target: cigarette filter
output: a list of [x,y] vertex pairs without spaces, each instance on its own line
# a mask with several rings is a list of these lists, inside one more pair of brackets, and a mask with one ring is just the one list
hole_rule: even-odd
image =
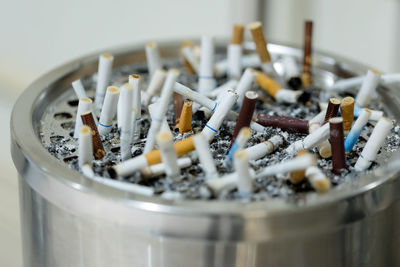
[[247,91],[249,92],[246,92],[242,107],[239,114],[234,131],[232,138],[232,144],[233,144],[240,130],[244,127],[249,127],[251,122],[252,117],[254,112],[255,106],[258,96],[257,92],[251,91]]
[[331,186],[331,182],[330,181],[322,171],[316,166],[311,166],[306,169],[306,173],[305,174],[309,181],[312,187],[319,193],[324,193],[330,190]]
[[127,83],[120,87],[120,93],[118,101],[117,110],[117,116],[118,128],[121,128],[122,124],[122,123],[125,119],[124,117],[131,113],[131,111],[133,107],[133,87],[131,84]]
[[112,127],[112,121],[115,115],[116,115],[117,109],[118,100],[120,91],[118,87],[112,86],[108,86],[107,90],[100,116],[99,123],[99,132],[102,136],[110,132]]
[[213,76],[214,68],[214,41],[212,37],[204,35],[201,39],[201,55],[200,59],[199,80],[199,93],[203,95],[207,95],[211,90],[215,88],[216,82]]
[[211,117],[210,119],[203,129],[202,132],[206,137],[209,142],[210,142],[218,131],[225,117],[237,100],[238,97],[236,93],[230,90],[225,94],[225,96],[217,107],[214,113]]
[[85,97],[79,99],[78,107],[76,117],[76,119],[74,131],[74,138],[78,138],[79,136],[79,131],[81,127],[83,124],[81,117],[81,114],[86,113],[84,112],[92,111],[92,100],[89,98]]
[[159,69],[157,70],[156,70],[154,74],[151,78],[148,88],[147,88],[145,97],[144,102],[145,106],[149,105],[151,98],[155,95],[160,91],[162,87],[166,77],[166,72],[163,70]]
[[250,24],[248,26],[249,29],[253,38],[253,40],[256,46],[256,50],[260,59],[261,63],[270,62],[271,62],[271,58],[267,48],[267,43],[265,39],[262,27],[262,23],[258,21]]
[[294,143],[291,144],[286,150],[288,153],[293,155],[297,153],[300,150],[307,150],[319,144],[328,139],[329,135],[329,124],[326,124],[321,127],[320,127],[305,137],[303,140],[299,140]]
[[132,132],[133,137],[136,141],[138,138],[139,140],[141,127],[139,127],[141,119],[141,93],[140,80],[140,76],[135,74],[133,74],[129,76],[129,82],[133,87],[133,91],[132,106],[136,111],[136,116],[134,124],[135,124],[134,131],[135,132]]
[[316,160],[314,156],[308,153],[302,156],[273,165],[266,167],[262,169],[256,174],[255,178],[260,178],[268,176],[300,170],[308,168],[308,167],[316,164]]
[[114,58],[112,55],[108,54],[101,54],[99,57],[98,72],[97,83],[96,88],[95,103],[97,111],[99,112],[102,108],[103,103],[107,87],[110,81],[112,66]]
[[340,106],[341,115],[343,119],[343,127],[344,131],[348,131],[351,129],[354,117],[354,98],[350,97],[344,97],[346,98],[342,99]]
[[323,158],[330,158],[332,156],[332,152],[331,143],[330,144],[329,140],[326,140],[324,141],[318,145],[317,146],[318,151],[320,156]]
[[179,94],[175,92],[173,94],[174,115],[175,127],[179,127],[179,120],[182,112],[183,104],[184,103],[182,95]]
[[[289,174],[289,178],[290,180],[293,184],[297,184],[303,181],[305,177],[305,173],[306,169],[299,169],[301,170],[293,171]],[[300,150],[297,155],[297,157],[300,157],[308,154],[309,153],[305,150]]]
[[[118,176],[126,176],[131,174],[143,168],[157,164],[161,163],[161,155],[160,150],[154,150],[150,152],[136,157],[125,161],[118,164],[109,169],[108,170],[109,174],[112,178],[116,178]],[[189,137],[174,143],[174,147],[177,155],[179,157],[190,152],[194,150],[194,146],[193,137]]]
[[192,101],[188,100],[185,100],[181,114],[179,121],[179,131],[182,136],[185,133],[191,133],[192,131]]
[[238,176],[238,190],[240,194],[244,195],[248,195],[252,193],[253,189],[252,182],[252,178],[249,169],[249,165],[247,153],[243,150],[242,149],[235,152],[234,157],[234,163],[235,171],[237,172]]
[[328,106],[326,112],[325,118],[323,124],[327,123],[328,122],[330,118],[337,117],[340,105],[340,100],[336,98],[330,98],[329,101]]
[[266,114],[257,114],[255,120],[258,123],[266,127],[280,128],[280,129],[291,132],[300,133],[308,133],[309,128],[307,120],[304,120],[296,118],[285,116],[270,116]]
[[247,148],[245,150],[248,155],[249,160],[256,160],[260,159],[269,154],[270,154],[278,147],[283,144],[283,139],[281,135],[276,135],[272,137],[269,140]]
[[166,80],[162,89],[161,95],[159,100],[157,109],[151,123],[148,133],[144,150],[144,153],[148,153],[153,149],[155,141],[155,137],[159,130],[163,119],[165,115],[168,108],[169,103],[171,99],[175,82],[179,75],[179,71],[175,69],[169,69]]
[[249,128],[247,127],[242,127],[235,141],[232,145],[229,152],[228,153],[228,158],[231,162],[232,161],[236,151],[239,150],[243,149],[250,138],[251,136],[251,132]]
[[240,105],[243,101],[245,93],[250,89],[253,82],[256,77],[257,73],[254,69],[250,68],[246,68],[245,72],[244,72],[239,81],[239,82],[236,87],[235,91],[238,95],[239,99],[238,98],[238,102]]
[[305,24],[305,29],[304,48],[303,67],[303,71],[301,77],[302,83],[304,87],[308,87],[311,85],[312,81],[311,65],[312,63],[311,57],[312,53],[312,30],[313,22],[311,21],[306,21]]
[[372,163],[376,158],[377,154],[379,151],[391,129],[393,126],[393,122],[389,119],[385,117],[382,117],[375,126],[373,131],[363,150],[354,167],[356,171],[362,171],[368,169]]
[[89,126],[91,129],[92,136],[93,150],[93,154],[96,160],[97,159],[101,159],[104,157],[105,153],[100,136],[95,122],[93,118],[92,112],[88,111],[88,112],[83,113],[82,112],[81,117],[83,124]]
[[157,135],[157,142],[159,146],[161,154],[162,161],[165,167],[165,171],[167,176],[174,180],[178,180],[180,173],[180,169],[177,162],[177,156],[176,152],[174,148],[173,140],[173,136],[170,133],[166,132],[162,132]]
[[[165,172],[166,167],[164,163],[158,163],[160,164],[156,164],[149,167],[144,168],[140,170],[141,174],[144,178],[149,179],[164,174]],[[192,160],[188,157],[183,157],[185,158],[180,158],[177,160],[178,166],[181,169],[186,168],[192,165]]]
[[79,79],[72,82],[72,86],[76,95],[78,98],[79,99],[83,98],[87,98],[87,96],[84,88],[82,83],[80,79]]
[[231,44],[236,44],[241,45],[243,41],[244,31],[244,26],[240,24],[235,24],[233,27],[233,32],[231,42]]
[[91,131],[90,127],[85,125],[80,128],[79,133],[79,147],[78,162],[80,169],[85,164],[87,164],[91,166],[93,158],[93,149]]
[[145,49],[147,62],[149,74],[150,79],[152,77],[156,70],[161,69],[162,69],[160,54],[157,43],[156,42],[153,42],[146,44]]
[[358,139],[361,134],[361,133],[368,121],[371,114],[370,110],[364,108],[356,121],[347,136],[345,142],[345,152],[347,152],[351,151]]
[[381,75],[381,72],[374,70],[370,69],[372,70],[368,70],[367,74],[356,97],[356,101],[361,107],[365,107],[366,106],[370,103],[371,99],[374,95],[377,87],[379,83]]
[[343,118],[339,117],[334,117],[336,118],[332,118],[329,120],[330,130],[330,139],[332,154],[332,164],[333,170],[332,168],[333,173],[339,175],[341,174],[341,170],[346,168],[346,162],[344,144],[343,120]]
[[213,157],[210,150],[208,141],[207,140],[204,135],[200,134],[198,134],[193,137],[194,144],[199,157],[200,162],[205,173],[205,176],[207,180],[212,179],[218,176],[218,174],[214,161]]

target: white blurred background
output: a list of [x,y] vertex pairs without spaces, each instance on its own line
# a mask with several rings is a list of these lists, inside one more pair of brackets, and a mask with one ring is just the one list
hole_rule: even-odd
[[[20,93],[34,80],[46,72],[67,61],[85,54],[117,45],[146,41],[196,37],[204,33],[222,36],[229,36],[231,32],[231,25],[236,22],[247,23],[257,19],[263,20],[267,39],[271,41],[290,43],[302,46],[303,40],[303,21],[311,18],[314,22],[314,49],[326,51],[356,60],[386,72],[400,72],[400,0],[338,0],[334,1],[310,0],[158,0],[124,0],[104,1],[60,0],[56,1],[44,0],[18,0],[10,1],[0,0],[2,4],[0,11],[0,119],[8,124],[12,105]],[[9,129],[4,129],[1,133],[0,167],[2,171],[0,182],[0,249],[2,253],[0,260],[0,266],[22,266],[19,218],[17,176],[9,154]]]

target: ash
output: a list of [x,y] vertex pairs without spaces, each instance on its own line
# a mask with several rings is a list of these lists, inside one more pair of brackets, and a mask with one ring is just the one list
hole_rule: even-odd
[[[307,179],[296,185],[290,183],[285,175],[265,177],[253,181],[254,193],[250,196],[240,195],[236,189],[223,191],[217,196],[213,194],[205,184],[205,176],[195,151],[188,155],[192,158],[193,164],[181,171],[181,178],[178,182],[162,175],[149,179],[143,178],[139,172],[127,177],[118,177],[122,181],[153,187],[156,195],[162,195],[166,197],[191,199],[220,200],[260,201],[278,197],[288,199],[300,199],[304,194],[313,190]],[[42,119],[41,139],[43,144],[51,154],[72,169],[79,171],[77,154],[78,146],[77,140],[73,138],[73,134],[78,101],[71,87],[51,105]],[[266,113],[270,115],[290,116],[305,119],[311,119],[320,112],[319,102],[338,95],[329,95],[318,88],[309,88],[299,103],[290,105],[278,104],[254,83],[252,90],[258,91],[261,100],[257,102],[255,113]],[[250,161],[250,166],[256,171],[264,167],[284,161],[292,157],[285,152],[286,147],[297,140],[304,138],[303,134],[290,133],[277,129],[266,127],[263,133],[254,133],[246,147],[252,146],[267,140],[278,133],[284,138],[284,143],[271,154],[261,159],[254,161]],[[341,176],[331,174],[332,164],[331,159],[318,158],[318,165],[330,179],[333,186],[343,183],[350,179],[355,179],[360,175],[355,172],[353,167],[375,125],[368,123],[352,151],[346,154],[348,170],[344,170]],[[227,158],[235,125],[234,121],[224,120],[219,132],[210,145],[217,169],[221,176],[234,171],[231,163]],[[93,160],[93,169],[96,175],[111,179],[106,170],[120,161],[119,133],[115,123],[111,132],[102,138],[106,154],[102,160]],[[147,89],[147,69],[145,63],[136,63],[114,69],[111,80],[113,85],[119,86],[126,82],[129,74],[135,73],[142,76],[142,90]],[[395,124],[383,147],[384,153],[379,153],[377,163],[372,164],[370,171],[382,164],[389,158],[391,153],[399,149],[400,145],[400,126]],[[142,154],[150,122],[147,109],[142,108],[142,119],[140,123],[141,133],[140,138],[132,145],[132,157]],[[167,68],[181,68],[181,73],[179,81],[193,89],[197,88],[197,76],[189,74],[182,67],[182,63],[177,60],[166,60],[163,65]],[[200,109],[193,113],[193,133],[200,133],[210,116]],[[94,95],[97,76],[95,75],[81,78],[89,97]],[[184,139],[192,134],[181,136],[174,126],[172,101],[167,114],[167,120],[176,140]],[[370,108],[384,110],[378,98],[374,100]],[[225,83],[228,79],[224,77],[218,80],[218,85]],[[355,96],[353,91],[339,97],[348,95]],[[317,157],[319,153],[315,147],[313,151]],[[234,110],[239,111],[237,105]]]

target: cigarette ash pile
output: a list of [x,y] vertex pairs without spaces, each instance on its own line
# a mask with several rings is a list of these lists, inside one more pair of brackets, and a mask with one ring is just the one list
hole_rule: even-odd
[[[258,53],[242,53],[243,27],[235,25],[232,40],[228,47],[228,60],[223,52],[214,53],[213,38],[202,37],[200,57],[196,52],[197,47],[189,42],[184,43],[182,50],[183,59],[160,59],[156,43],[146,45],[147,63],[139,62],[112,69],[112,55],[100,55],[98,73],[74,82],[72,88],[61,95],[49,107],[42,120],[41,136],[42,142],[49,152],[69,167],[82,173],[90,179],[119,180],[137,185],[137,191],[169,198],[259,201],[275,197],[290,198],[300,198],[306,192],[326,192],[331,187],[356,178],[366,170],[370,171],[386,161],[388,157],[400,147],[399,126],[383,117],[384,107],[377,98],[370,99],[379,81],[380,74],[370,70],[362,83],[340,91],[325,91],[312,84],[312,78],[318,76],[318,69],[311,73],[311,24],[307,21],[304,64],[301,72],[295,59],[287,56],[270,58],[260,24],[254,23],[249,25]],[[365,144],[371,138],[376,139],[375,143],[384,142],[382,148]],[[92,138],[93,128],[97,128],[98,141]],[[275,71],[278,64],[284,71]],[[358,116],[359,120],[353,119],[353,113]],[[375,159],[374,150],[380,151]],[[163,123],[165,117],[168,127]]]

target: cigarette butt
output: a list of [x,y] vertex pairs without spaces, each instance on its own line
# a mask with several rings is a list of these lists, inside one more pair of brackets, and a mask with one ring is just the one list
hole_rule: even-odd
[[343,119],[344,118],[338,117],[334,117],[336,118],[332,118],[329,120],[330,128],[330,140],[332,152],[332,161],[333,173],[339,175],[341,174],[341,170],[346,168],[345,150],[344,146]]
[[156,164],[161,163],[161,154],[160,150],[154,150],[144,155],[147,161],[149,167],[150,166]]
[[259,71],[257,71],[256,79],[256,83],[270,95],[273,97],[275,97],[275,96],[280,89],[281,91],[281,86],[276,82],[272,79],[266,75]]
[[184,102],[181,114],[179,121],[179,131],[182,136],[184,133],[188,133],[192,132],[192,101],[188,100],[184,100],[186,101]]
[[82,114],[81,115],[82,120],[83,124],[88,126],[90,127],[92,132],[93,150],[93,154],[96,159],[101,159],[104,157],[105,153],[97,127],[95,122],[93,118],[92,112],[89,111]]
[[312,30],[313,22],[311,21],[305,21],[304,43],[304,48],[303,67],[303,71],[301,76],[302,84],[304,87],[308,87],[311,85],[312,81],[311,65],[312,59],[311,60],[312,50]]
[[332,156],[332,151],[330,142],[327,140],[326,140],[317,146],[319,153],[322,158],[328,158]]
[[323,124],[327,123],[329,120],[329,119],[337,116],[340,105],[340,100],[336,98],[330,98],[326,112],[325,118]]
[[343,119],[343,129],[344,131],[348,131],[351,129],[353,120],[354,118],[354,102],[355,102],[353,97],[346,97],[343,99],[342,100],[340,105],[341,115]]
[[[289,174],[289,178],[290,180],[293,184],[297,184],[304,180],[305,176],[305,173],[306,169],[302,169],[304,170],[300,170],[294,171]],[[300,157],[307,154],[308,152],[305,150],[300,150],[297,155],[297,157]]]
[[242,44],[243,40],[243,37],[244,29],[243,25],[239,24],[235,24],[233,28],[233,36],[232,34],[231,44]]
[[317,180],[313,185],[315,190],[320,193],[325,193],[329,191],[331,187],[331,183],[330,182],[328,179],[320,179],[322,180]]
[[248,25],[248,27],[252,35],[253,39],[254,42],[256,46],[256,50],[262,63],[271,62],[271,58],[269,53],[267,49],[267,43],[265,39],[263,31],[261,22],[257,21]]

